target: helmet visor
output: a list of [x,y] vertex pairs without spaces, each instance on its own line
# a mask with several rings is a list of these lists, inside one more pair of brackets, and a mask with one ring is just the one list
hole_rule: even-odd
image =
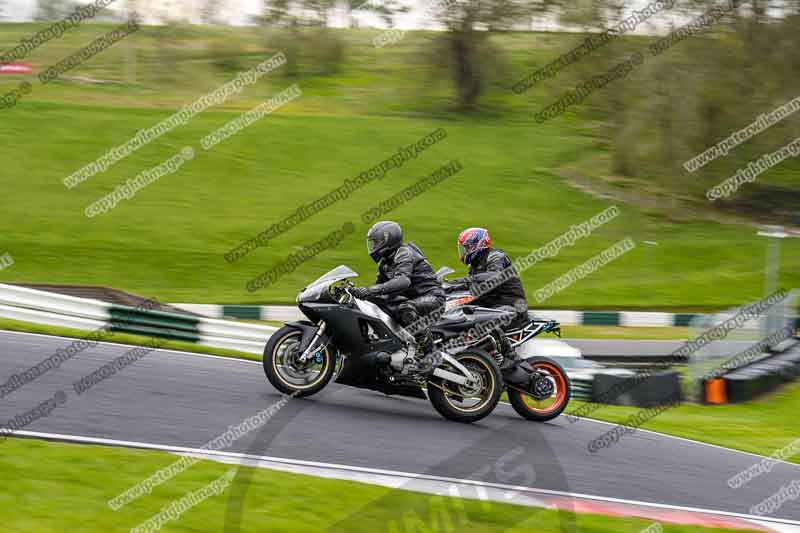
[[383,247],[387,241],[387,237],[384,233],[380,235],[377,235],[368,237],[366,241],[368,254],[372,255]]
[[461,262],[464,262],[465,257],[467,253],[466,247],[462,244],[458,242],[458,251]]
[[479,243],[473,243],[468,244],[464,244],[458,243],[458,256],[465,265],[469,264],[472,260],[478,248]]

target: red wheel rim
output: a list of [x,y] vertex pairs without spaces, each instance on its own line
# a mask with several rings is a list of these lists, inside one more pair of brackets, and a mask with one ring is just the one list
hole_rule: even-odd
[[[554,395],[545,400],[537,400],[528,394],[523,393],[522,396],[523,403],[528,410],[540,415],[545,415],[553,412],[561,408],[566,400],[567,394],[567,382],[565,377],[561,370],[552,364],[544,362],[541,362],[530,365],[549,378],[553,380],[555,389]],[[539,405],[545,402],[553,402],[545,407]]]

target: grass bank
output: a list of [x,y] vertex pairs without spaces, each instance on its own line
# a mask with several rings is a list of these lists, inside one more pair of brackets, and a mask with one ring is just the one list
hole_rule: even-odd
[[[570,524],[571,517],[555,511],[497,503],[477,505],[473,502],[355,483],[253,468],[246,491],[238,480],[222,492],[203,501],[164,526],[164,532],[197,532],[223,529],[231,494],[242,511],[241,532],[286,531],[298,532],[343,531],[353,532],[402,531],[407,520],[418,526],[486,532],[561,531],[561,523]],[[106,502],[177,459],[166,453],[16,439],[11,438],[1,444],[0,473],[4,479],[14,480],[14,490],[0,491],[0,503],[4,510],[4,529],[21,533],[48,531],[80,531],[85,533],[128,530],[151,518],[172,503],[220,478],[231,466],[203,460],[143,497],[114,512]],[[575,531],[597,533],[638,533],[651,523],[642,519],[576,515]],[[699,529],[695,526],[663,525],[666,533],[687,533],[697,531],[728,531],[720,529]]]
[[[457,263],[455,239],[462,228],[478,225],[491,229],[494,243],[514,257],[526,254],[616,202],[621,214],[590,236],[522,273],[529,295],[626,236],[636,240],[637,248],[543,302],[530,302],[538,308],[703,310],[722,308],[754,300],[762,294],[765,243],[750,226],[715,222],[699,214],[675,214],[664,201],[652,204],[611,200],[572,186],[559,172],[605,150],[595,135],[593,123],[569,113],[557,121],[535,125],[530,113],[551,103],[579,78],[579,70],[568,69],[520,97],[507,89],[512,82],[581,41],[579,34],[509,33],[496,38],[508,58],[501,77],[488,87],[484,110],[473,114],[452,113],[452,90],[435,76],[421,51],[430,50],[436,32],[410,32],[398,44],[377,49],[370,44],[377,31],[342,31],[347,52],[335,70],[322,74],[306,63],[296,76],[287,76],[282,67],[219,106],[211,108],[74,188],[64,188],[63,179],[188,104],[278,51],[258,28],[147,27],[69,72],[74,79],[34,85],[32,93],[2,112],[0,180],[5,200],[0,222],[4,229],[0,253],[9,252],[16,263],[0,271],[0,280],[107,285],[167,300],[205,303],[290,303],[305,284],[338,264],[347,264],[362,274],[361,282],[371,282],[375,267],[365,253],[363,214],[453,159],[460,160],[464,170],[382,216],[402,223],[408,239],[420,245],[435,266]],[[367,185],[231,265],[222,258],[226,252],[375,165],[439,127],[447,130],[447,138],[377,181]],[[195,157],[174,173],[163,176],[105,214],[89,219],[83,210],[141,172],[165,161],[187,145],[195,149]],[[209,151],[199,147],[203,137],[294,82],[304,94]],[[248,293],[246,283],[347,222],[355,224],[355,232],[261,290]],[[86,24],[38,48],[27,59],[38,73],[110,29],[111,25]],[[800,241],[787,240],[783,248],[782,286],[800,286]],[[8,48],[44,26],[40,24],[1,24],[0,47]],[[3,76],[0,91],[17,86],[19,77]]]
[[[714,406],[687,404],[672,408],[647,421],[641,428],[708,443],[767,456],[798,439],[797,426],[797,414],[800,410],[800,383],[793,383],[757,400],[739,404]],[[642,409],[634,407],[604,405],[588,417],[615,423],[621,423]],[[568,408],[568,412],[579,409],[584,403],[575,401]],[[796,455],[785,460],[800,464],[800,455]]]

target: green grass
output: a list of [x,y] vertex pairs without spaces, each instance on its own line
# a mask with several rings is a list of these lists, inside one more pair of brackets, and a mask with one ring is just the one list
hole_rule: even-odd
[[[180,28],[168,41],[157,40],[158,28],[149,28],[132,37],[139,55],[136,82],[127,82],[124,40],[70,74],[120,81],[96,86],[61,81],[40,87],[13,108],[2,110],[0,179],[5,201],[0,220],[3,230],[0,252],[9,252],[17,263],[0,272],[0,282],[39,282],[106,285],[171,301],[232,304],[291,303],[300,288],[334,266],[345,263],[361,273],[360,283],[372,282],[375,266],[365,253],[361,214],[449,161],[459,158],[464,170],[385,216],[403,224],[407,238],[420,245],[434,265],[457,265],[455,238],[461,229],[479,224],[492,230],[493,242],[513,257],[528,253],[612,204],[573,188],[557,171],[598,151],[596,141],[573,116],[545,125],[532,124],[528,113],[559,94],[560,85],[546,84],[518,98],[500,83],[490,87],[486,110],[469,116],[449,113],[448,87],[433,83],[418,54],[435,34],[415,31],[395,46],[377,49],[368,45],[374,31],[342,32],[350,44],[345,61],[336,75],[290,78],[277,71],[221,107],[204,113],[72,190],[63,187],[63,178],[234,76],[236,71],[214,67],[221,54],[236,58],[244,70],[277,50],[264,47],[264,36],[255,29]],[[522,273],[529,295],[624,237],[633,237],[639,245],[634,250],[544,302],[531,304],[538,308],[696,310],[723,308],[754,300],[762,294],[765,242],[752,227],[711,222],[705,218],[674,218],[669,211],[618,202],[622,215],[582,241]],[[446,129],[449,137],[378,182],[371,183],[231,266],[222,255],[281,219],[440,126]],[[88,220],[83,209],[128,179],[168,159],[184,146],[194,146],[197,156],[174,174],[164,176],[105,214]],[[510,54],[505,79],[516,79],[581,37],[511,33],[500,38]],[[208,152],[201,150],[199,139],[294,81],[304,95]],[[302,247],[312,243],[349,220],[356,224],[356,233],[255,294],[246,291],[246,283]],[[39,48],[29,59],[37,69],[51,64],[109,28],[87,25]],[[800,286],[800,241],[787,239],[783,246],[781,284],[786,287]],[[38,27],[31,24],[0,24],[0,43],[9,46]],[[564,72],[556,83],[569,85],[573,72]],[[17,82],[13,77],[4,77],[0,89]]]
[[[18,331],[73,338],[85,338],[89,333],[88,331],[71,328],[38,324],[22,321],[0,318],[0,330]],[[257,355],[238,351],[204,346],[187,342],[160,339],[161,349],[181,351],[261,361],[261,357]],[[110,332],[103,337],[103,341],[136,346],[152,346],[152,338],[148,337],[118,332]]]
[[[794,383],[758,400],[740,404],[713,406],[686,404],[670,409],[647,421],[642,427],[650,430],[767,456],[797,439],[797,414],[800,410],[800,383]],[[602,406],[588,417],[621,424],[631,415],[642,409],[634,407],[616,406]],[[568,408],[568,412],[578,410],[584,402],[573,401]],[[800,454],[786,460],[800,464]],[[606,431],[598,426],[598,435]]]
[[[176,456],[158,452],[13,439],[1,443],[0,476],[13,484],[13,490],[0,491],[0,504],[4,510],[3,529],[20,533],[37,533],[43,531],[72,531],[82,533],[130,530],[188,493],[202,488],[224,474],[231,466],[203,461],[158,487],[153,492],[114,512],[105,502],[176,460]],[[557,532],[570,516],[555,511],[495,503],[477,505],[474,501],[456,500],[350,482],[255,469],[243,501],[241,531],[275,531],[310,532],[325,531],[335,525],[334,530],[358,533],[391,530],[392,524],[402,526],[403,518],[416,516],[430,527],[437,528],[427,520],[438,520],[444,531],[478,531],[482,532],[525,531]],[[228,500],[239,482],[235,481],[227,490],[193,507],[162,528],[164,532],[222,531]],[[575,531],[601,533],[637,533],[651,523],[643,519],[576,515]],[[695,526],[663,525],[666,533],[685,533],[701,530]]]
[[[359,222],[360,214],[452,159],[460,159],[465,170],[387,215],[404,226],[407,238],[420,245],[434,265],[456,265],[455,238],[460,229],[479,223],[493,231],[493,242],[514,256],[528,253],[609,205],[571,188],[550,171],[584,143],[555,129],[470,120],[384,119],[379,123],[366,117],[270,116],[209,152],[199,151],[198,140],[233,116],[208,112],[74,189],[66,191],[60,180],[166,114],[150,110],[32,104],[15,108],[0,132],[7,204],[0,217],[5,228],[3,246],[17,262],[0,273],[0,281],[39,282],[106,285],[171,301],[206,303],[290,303],[305,284],[338,264],[348,264],[362,274],[361,283],[372,282],[375,266],[367,256],[362,237],[368,226]],[[655,249],[642,245],[536,307],[569,308],[665,308],[726,307],[758,298],[761,293],[764,243],[750,228],[718,225],[701,221],[677,223],[630,205],[620,205],[622,214],[589,237],[523,273],[529,295],[624,237],[660,241]],[[315,198],[391,155],[398,146],[410,143],[438,127],[446,127],[449,137],[379,182],[372,183],[232,265],[223,260],[224,253]],[[176,173],[162,178],[106,214],[87,220],[84,208],[142,170],[161,163],[185,145],[195,145],[199,154]],[[301,247],[319,239],[348,220],[356,223],[356,233],[336,248],[325,251],[257,293],[246,292],[245,284]],[[787,241],[783,256],[783,286],[800,286],[800,245]],[[35,167],[23,156],[33,147],[38,151]]]

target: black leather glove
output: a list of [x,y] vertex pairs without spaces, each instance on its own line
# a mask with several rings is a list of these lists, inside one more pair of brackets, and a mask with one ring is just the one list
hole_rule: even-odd
[[469,286],[468,282],[466,278],[457,278],[455,279],[446,281],[442,284],[444,291],[449,292],[459,290],[466,290]]
[[371,297],[375,296],[375,292],[372,288],[368,287],[358,287],[351,290],[351,293],[356,297],[360,299],[368,299]]

